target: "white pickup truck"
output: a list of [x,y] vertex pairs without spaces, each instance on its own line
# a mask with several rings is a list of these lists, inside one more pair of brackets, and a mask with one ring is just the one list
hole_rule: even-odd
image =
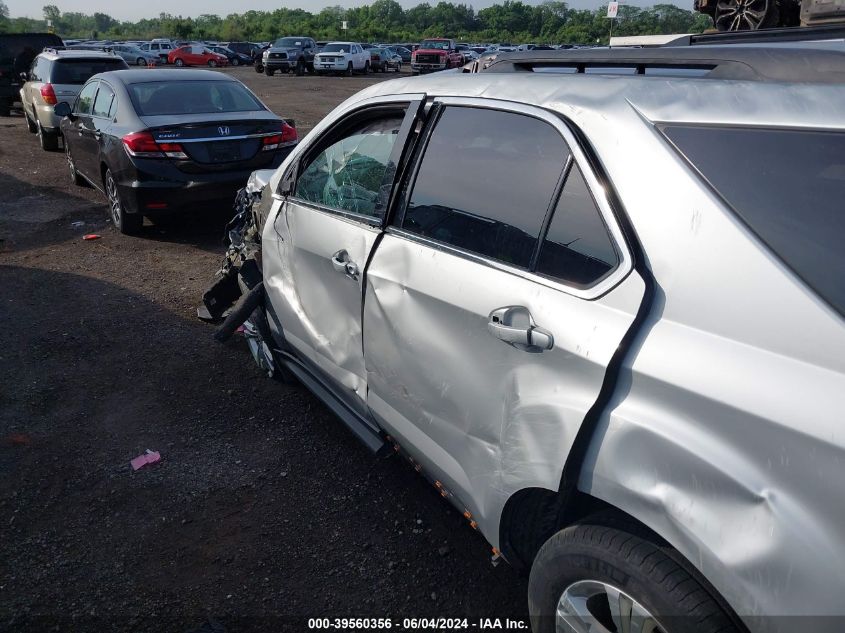
[[348,75],[358,72],[369,73],[370,69],[370,53],[357,43],[349,42],[332,42],[325,45],[320,53],[314,57],[314,69],[318,74],[343,72]]

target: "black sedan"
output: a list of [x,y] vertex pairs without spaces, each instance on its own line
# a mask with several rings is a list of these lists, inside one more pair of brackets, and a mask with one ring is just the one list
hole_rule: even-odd
[[113,223],[123,233],[137,232],[143,224],[143,217],[191,208],[200,209],[231,203],[235,192],[245,184],[252,170],[276,168],[297,143],[296,129],[272,112],[248,89],[236,79],[218,72],[201,70],[146,69],[108,72],[93,76],[83,87],[73,105],[59,103],[54,111],[63,118],[61,127],[71,177],[76,184],[89,183],[108,195]]
[[250,65],[254,62],[251,56],[243,53],[237,52],[225,46],[209,46],[208,48],[214,52],[224,56],[228,59],[229,64],[233,66],[244,65]]

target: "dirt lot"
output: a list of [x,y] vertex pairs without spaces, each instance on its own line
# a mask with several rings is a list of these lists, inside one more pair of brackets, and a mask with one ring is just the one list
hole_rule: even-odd
[[[287,387],[260,376],[240,338],[222,347],[211,339],[212,327],[195,320],[194,310],[223,252],[221,237],[226,216],[201,213],[159,225],[147,225],[141,237],[122,237],[110,227],[102,194],[71,185],[62,153],[42,153],[19,115],[0,122],[0,496],[0,631],[186,631],[214,618],[228,631],[305,631],[307,617],[526,617],[525,580],[505,565],[491,566],[489,545],[403,461],[373,459],[321,403],[299,386]],[[349,94],[386,77],[326,78],[257,75],[250,69],[232,70],[281,115],[295,118],[303,133]],[[148,448],[162,452],[162,462],[132,473],[128,461]],[[98,241],[82,241],[82,233],[101,233]]]

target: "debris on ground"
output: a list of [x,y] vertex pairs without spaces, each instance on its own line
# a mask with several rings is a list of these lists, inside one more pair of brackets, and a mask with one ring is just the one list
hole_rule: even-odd
[[94,240],[101,239],[102,236],[98,234],[87,234],[82,237],[83,240],[89,241]]
[[136,471],[146,465],[158,462],[161,458],[160,453],[149,449],[147,449],[145,453],[131,460],[131,465],[134,471]]
[[76,228],[77,228],[81,227],[85,225],[85,222],[83,221],[75,221],[71,223],[71,227]]

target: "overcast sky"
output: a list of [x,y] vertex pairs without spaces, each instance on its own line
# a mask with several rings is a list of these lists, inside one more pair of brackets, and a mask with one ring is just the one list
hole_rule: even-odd
[[[241,13],[251,9],[258,10],[271,10],[281,7],[302,8],[312,12],[317,12],[324,7],[338,5],[349,7],[370,4],[368,0],[289,0],[283,3],[276,0],[246,0],[242,2],[233,3],[229,0],[147,0],[136,2],[105,0],[5,0],[10,12],[10,17],[23,17],[42,18],[41,7],[48,4],[55,4],[63,12],[105,13],[119,20],[136,20],[146,17],[154,17],[163,12],[189,17],[207,13],[217,14],[223,16],[235,12]],[[569,7],[578,9],[593,8],[606,4],[606,0],[569,0]],[[477,10],[494,4],[497,0],[451,0],[457,4],[463,2],[472,6]],[[658,0],[629,0],[630,5],[649,6],[658,2]],[[406,8],[419,4],[419,0],[397,0]],[[667,1],[692,9],[692,0],[685,3],[674,0]],[[523,0],[530,4],[538,4],[541,0]],[[438,0],[429,0],[429,4],[436,5]]]

